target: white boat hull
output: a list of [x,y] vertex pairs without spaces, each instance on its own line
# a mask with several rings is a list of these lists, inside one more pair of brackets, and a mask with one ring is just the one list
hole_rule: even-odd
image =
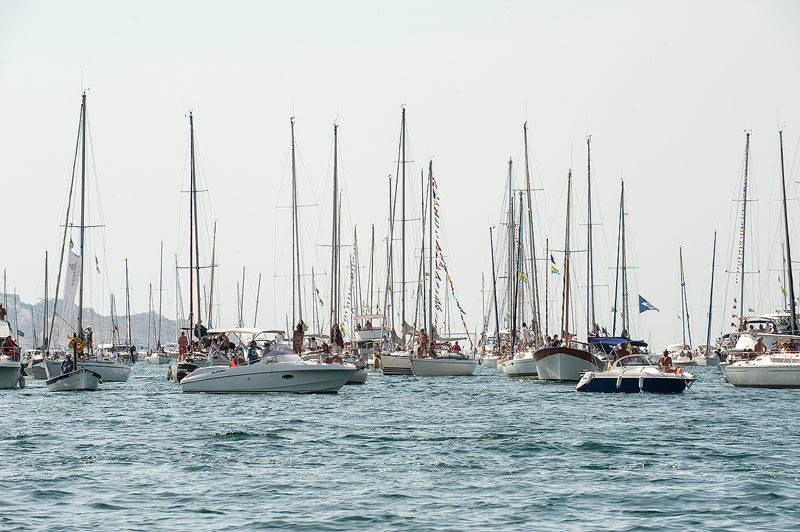
[[[781,357],[781,355],[772,355],[765,357],[760,357],[754,361],[746,362],[739,362],[721,367],[728,382],[738,387],[788,388],[800,388],[800,360],[797,356],[793,357]],[[784,359],[789,363],[780,363]]]
[[698,366],[715,366],[719,364],[719,358],[715,356],[711,357],[708,357],[700,355],[695,358]]
[[131,366],[126,364],[107,361],[85,361],[82,365],[88,370],[93,371],[99,374],[103,382],[125,382],[129,379],[131,372]]
[[396,352],[388,355],[384,353],[378,357],[380,368],[384,375],[413,375],[413,371],[411,367],[411,358],[408,353],[400,352]]
[[346,381],[346,384],[365,384],[367,380],[368,373],[367,366],[355,370],[357,371]]
[[78,369],[78,370],[65,374],[57,376],[47,380],[46,384],[49,390],[54,392],[63,391],[92,391],[97,389],[101,381],[101,377],[98,373],[85,369]]
[[227,393],[257,393],[274,392],[297,393],[313,393],[336,392],[355,374],[357,368],[350,364],[328,364],[301,361],[299,362],[261,362],[251,365],[231,366],[209,366],[200,368],[183,378],[180,384],[183,392]]
[[441,358],[436,359],[432,358],[412,358],[410,363],[414,376],[464,376],[473,374],[477,365],[477,360],[473,359]]
[[544,348],[537,351],[534,356],[539,377],[541,380],[562,381],[578,381],[582,371],[594,371],[600,369],[594,356],[585,351],[567,347],[557,347],[553,348]]
[[498,363],[498,357],[494,356],[483,356],[479,358],[479,364],[484,367],[491,369],[497,369]]
[[145,362],[149,364],[154,364],[159,365],[170,364],[172,360],[170,356],[161,354],[152,354],[145,357]]
[[503,373],[508,376],[523,377],[531,377],[538,376],[537,366],[535,360],[532,356],[527,357],[507,360],[503,362]]
[[22,367],[19,362],[7,361],[9,362],[3,361],[0,365],[0,389],[11,389],[15,388],[19,385],[22,385],[19,387],[24,387],[24,377],[22,377]]

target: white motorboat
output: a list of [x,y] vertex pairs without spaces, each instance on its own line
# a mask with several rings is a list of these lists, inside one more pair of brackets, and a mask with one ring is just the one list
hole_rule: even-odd
[[172,362],[172,357],[168,353],[164,352],[160,352],[156,351],[149,354],[145,357],[145,362],[148,364],[154,364],[158,365],[169,364]]
[[92,391],[96,390],[102,380],[99,374],[85,368],[80,368],[77,370],[46,379],[46,384],[49,390],[54,392],[63,391]]
[[699,345],[697,348],[693,357],[698,366],[715,366],[719,364],[720,360],[717,351],[713,348],[709,351],[706,345]]
[[384,375],[413,375],[413,371],[411,367],[411,356],[409,352],[401,351],[396,351],[389,354],[379,354],[375,360],[375,367],[382,370]]
[[209,366],[199,368],[182,379],[180,383],[183,392],[229,393],[256,393],[273,392],[308,393],[337,392],[354,374],[357,370],[353,364],[326,364],[315,361],[305,361],[285,343],[274,346],[270,352],[257,362],[250,365],[224,366]]
[[694,358],[693,352],[686,344],[669,344],[666,349],[667,353],[672,360],[672,365],[676,367],[686,367],[697,366],[698,362]]
[[723,372],[728,382],[738,387],[789,388],[800,388],[800,353],[773,353],[760,355],[753,360],[743,360],[723,366]]
[[499,357],[493,354],[484,354],[479,357],[478,362],[483,367],[490,369],[497,369],[498,365]]
[[642,355],[629,355],[617,360],[607,371],[588,371],[583,374],[577,386],[577,391],[609,393],[681,393],[687,388],[691,386],[696,379],[694,375],[685,372],[680,368],[673,371],[660,369]]
[[428,357],[424,358],[411,358],[410,363],[414,376],[464,376],[473,374],[477,365],[477,359],[463,356],[443,356],[441,355],[437,358]]

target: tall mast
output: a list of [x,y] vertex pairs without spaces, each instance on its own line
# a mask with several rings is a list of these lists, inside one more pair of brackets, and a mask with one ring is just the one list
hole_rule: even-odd
[[624,202],[624,182],[622,182],[621,203],[621,210],[620,214],[621,226],[621,268],[622,290],[622,315],[623,336],[630,338],[628,304],[628,291],[627,278],[626,255],[625,221]]
[[493,295],[496,326],[496,345],[499,355],[500,349],[500,334],[499,317],[497,295],[496,274],[492,231],[492,227],[490,227],[490,243],[492,266]]
[[532,315],[532,322],[531,327],[533,330],[535,344],[538,345],[541,337],[540,322],[538,284],[538,280],[535,247],[534,225],[532,211],[532,200],[531,195],[532,191],[530,181],[529,162],[527,132],[527,122],[525,122],[524,127],[525,159],[525,167],[527,194],[527,206],[529,226],[529,234],[531,261],[532,282],[533,286]]
[[782,193],[783,205],[783,213],[786,245],[785,250],[786,252],[787,280],[790,304],[790,316],[791,322],[790,331],[792,335],[797,333],[796,308],[794,294],[793,281],[792,264],[790,250],[789,231],[785,184],[784,165],[782,135],[782,131],[779,131],[781,159]]
[[570,347],[569,322],[569,285],[570,263],[570,221],[571,199],[571,184],[572,174],[570,169],[568,175],[567,202],[565,231],[564,266],[562,297],[562,338],[565,347]]
[[711,285],[709,301],[708,320],[707,330],[706,351],[707,357],[711,352],[711,346],[710,341],[711,333],[712,313],[713,291],[714,272],[715,264],[716,242],[716,230],[714,236],[714,240],[712,256],[712,262]]
[[[509,313],[512,311],[514,302],[513,295],[513,287],[512,273],[514,269],[515,253],[514,254],[515,244],[515,235],[514,212],[513,199],[512,176],[512,159],[509,157],[508,168],[508,183],[509,197],[508,220],[508,247],[507,282],[508,289],[507,298],[507,306]],[[509,321],[509,328],[514,327]]]
[[746,131],[745,164],[743,182],[743,198],[742,213],[740,259],[739,265],[741,274],[740,279],[740,299],[738,303],[740,312],[739,313],[740,320],[745,314],[744,287],[745,272],[746,236],[746,218],[747,196],[747,184],[749,164],[749,145],[750,133]]
[[[194,189],[193,199],[195,220],[194,225],[194,235],[195,271],[196,288],[197,304],[197,324],[199,330],[202,325],[201,300],[200,266],[199,255],[199,233],[198,212],[197,199],[198,191],[196,179],[196,172],[194,160],[194,135],[192,129],[192,170]],[[200,332],[198,331],[198,342],[200,338]],[[190,331],[190,339],[192,333]]]
[[257,314],[259,305],[260,293],[261,277],[261,273],[259,273],[257,292],[256,302],[254,314],[254,323],[253,327],[255,328],[257,325]]
[[406,245],[406,234],[405,225],[406,217],[405,198],[406,200],[405,188],[406,180],[405,176],[406,166],[406,129],[405,106],[402,110],[401,139],[401,145],[402,157],[401,161],[402,169],[401,213],[402,219],[401,224],[401,283],[402,287],[401,292],[401,319],[402,341],[403,350],[406,346],[406,300],[405,296],[406,280],[405,262],[406,256],[405,243]]
[[587,279],[587,326],[588,334],[596,334],[597,330],[594,305],[595,301],[594,294],[593,268],[592,205],[591,172],[591,154],[590,150],[591,134],[587,139],[587,188],[588,192],[587,205],[588,218],[587,231],[587,254],[588,258]]
[[432,346],[434,341],[434,325],[433,327],[434,318],[433,309],[435,277],[434,269],[434,259],[435,247],[433,237],[433,228],[434,224],[433,215],[433,203],[434,199],[433,194],[433,163],[432,159],[429,163],[428,202],[428,208],[429,212],[428,219],[429,241],[429,280],[428,317],[428,337]]
[[293,216],[292,229],[293,241],[292,239],[293,262],[292,266],[293,286],[292,320],[293,325],[302,319],[302,310],[300,286],[300,261],[299,238],[299,226],[297,196],[296,169],[295,146],[294,126],[295,120],[293,116],[290,120],[291,124],[292,175],[292,210]]
[[194,255],[193,256],[194,244],[195,205],[194,199],[196,195],[195,182],[195,155],[194,144],[193,121],[193,114],[191,110],[189,114],[190,122],[190,205],[189,246],[189,300],[190,304],[189,315],[189,334],[190,344],[194,333],[194,287],[193,283]]
[[86,97],[85,91],[82,97],[83,112],[82,121],[82,147],[81,176],[81,210],[80,233],[80,274],[79,295],[78,334],[81,339],[84,339],[83,318],[83,282],[84,274],[85,224],[85,182],[86,150],[86,116],[87,112]]
[[49,346],[50,340],[48,336],[47,326],[48,316],[48,253],[46,250],[45,263],[45,268],[44,291],[45,297],[43,313],[43,334],[44,338],[42,343],[44,351],[47,351]]
[[515,265],[513,273],[513,306],[511,309],[511,350],[513,354],[515,348],[517,335],[517,326],[520,320],[520,308],[522,304],[520,291],[520,285],[521,263],[523,259],[522,233],[523,229],[522,220],[523,217],[522,210],[523,203],[522,192],[519,193],[519,243],[516,249]]
[[159,313],[158,334],[157,345],[160,349],[161,345],[162,319],[162,301],[163,279],[163,241],[161,241],[160,267],[159,290],[159,308],[158,315]]
[[548,336],[549,330],[549,288],[550,266],[548,262],[550,256],[549,241],[549,237],[546,240],[546,247],[545,264],[547,265],[545,269],[545,314],[545,319],[544,334]]
[[[690,319],[688,309],[688,302],[685,285],[684,268],[682,254],[682,246],[679,250],[680,256],[681,280],[682,308],[682,329],[685,331],[683,337],[683,345],[688,345],[691,350],[692,343],[689,319]],[[686,344],[686,333],[688,333],[689,343]]]
[[373,311],[373,307],[374,277],[374,266],[375,244],[375,236],[374,225],[373,223],[371,233],[371,242],[370,265],[368,288],[368,299],[369,303],[368,304],[370,315]]
[[130,347],[132,346],[131,319],[130,312],[129,289],[128,264],[128,261],[126,257],[125,261],[126,277],[126,305],[127,337],[127,346]]
[[334,156],[333,179],[333,198],[331,248],[331,296],[330,300],[331,306],[330,310],[331,314],[331,326],[339,323],[339,307],[340,299],[339,288],[340,284],[339,241],[338,213],[339,209],[338,178],[338,124],[334,122]]

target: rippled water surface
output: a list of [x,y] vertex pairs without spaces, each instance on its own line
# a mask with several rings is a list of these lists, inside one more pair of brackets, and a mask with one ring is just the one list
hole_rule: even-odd
[[688,392],[678,396],[588,394],[575,392],[575,385],[511,379],[480,367],[473,377],[431,378],[369,376],[366,386],[347,386],[336,395],[182,395],[179,387],[166,381],[166,367],[137,364],[127,384],[103,384],[97,392],[51,393],[41,381],[28,380],[27,389],[0,391],[4,409],[0,422],[0,529],[5,530],[374,530],[800,530],[800,391],[737,389],[727,384],[715,368],[697,368],[698,381]]

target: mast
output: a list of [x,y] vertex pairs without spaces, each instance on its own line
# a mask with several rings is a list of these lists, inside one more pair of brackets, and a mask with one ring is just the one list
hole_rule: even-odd
[[294,128],[295,118],[291,116],[291,139],[292,161],[292,206],[293,220],[292,225],[293,233],[292,247],[293,255],[292,273],[293,279],[293,292],[292,315],[293,325],[302,319],[302,310],[300,276],[299,225],[297,195],[295,144]]
[[781,159],[782,192],[783,208],[783,212],[785,235],[786,245],[785,250],[786,252],[787,280],[790,304],[790,315],[791,323],[790,330],[791,334],[797,334],[796,307],[794,295],[792,264],[790,250],[788,217],[787,212],[787,206],[785,185],[784,164],[782,137],[782,131],[779,132]]
[[45,270],[44,289],[45,297],[43,313],[43,330],[44,340],[42,345],[45,352],[49,349],[50,338],[47,336],[48,306],[48,253],[46,250],[45,261]]
[[331,314],[331,327],[339,323],[339,307],[340,299],[339,288],[340,284],[339,241],[339,218],[338,213],[339,209],[338,196],[338,149],[338,124],[334,122],[334,155],[333,178],[333,198],[332,221],[331,250]]
[[83,295],[84,261],[85,239],[85,178],[86,156],[86,116],[87,112],[86,101],[86,93],[84,90],[82,98],[83,111],[82,116],[82,141],[81,182],[81,207],[80,230],[80,251],[79,308],[77,329],[79,338],[84,342],[83,315]]
[[368,279],[368,300],[369,314],[372,314],[373,310],[374,275],[375,242],[375,237],[374,224],[372,224],[371,237],[370,269]]
[[163,241],[161,241],[160,267],[159,290],[159,307],[158,316],[159,314],[158,333],[157,346],[160,350],[161,346],[162,318],[162,301],[163,279]]
[[125,261],[126,277],[126,310],[127,332],[127,347],[131,348],[132,344],[131,321],[130,311],[129,290],[128,264],[128,260],[126,257]]
[[428,319],[428,336],[431,347],[434,341],[434,325],[433,327],[434,318],[433,309],[435,276],[434,269],[434,256],[435,250],[433,236],[433,228],[434,224],[433,219],[433,159],[429,163],[428,198],[428,209],[429,251],[429,278]]
[[570,220],[571,198],[571,184],[572,174],[570,169],[568,175],[567,199],[565,239],[564,258],[564,270],[562,296],[562,338],[565,347],[570,347],[569,322],[569,290],[570,258]]
[[593,275],[593,239],[592,234],[593,230],[592,223],[592,200],[591,177],[591,153],[590,149],[591,135],[587,138],[587,206],[588,217],[587,232],[587,252],[588,256],[587,273],[587,336],[592,333],[597,334],[597,329],[594,305],[595,301]]
[[745,314],[744,287],[746,243],[746,218],[747,196],[747,184],[749,164],[749,145],[750,133],[746,131],[745,164],[743,182],[743,198],[742,213],[741,236],[740,265],[741,270],[740,287],[740,299],[738,303],[740,311],[739,314],[740,320]]
[[519,228],[519,242],[516,251],[513,287],[513,306],[511,310],[511,350],[513,354],[515,348],[517,335],[517,326],[520,319],[520,308],[522,305],[520,294],[521,290],[520,288],[521,263],[523,259],[522,233],[523,229],[522,220],[523,215],[522,207],[523,203],[522,192],[519,192],[519,215],[520,219]]
[[148,308],[147,339],[147,347],[148,353],[150,350],[151,328],[152,314],[153,308],[152,287],[152,283],[149,283],[149,304]]
[[549,237],[546,240],[546,249],[545,264],[547,265],[545,269],[545,323],[544,332],[545,336],[549,334],[549,288],[550,266],[548,262],[550,256],[549,241]]
[[[685,285],[684,268],[682,254],[682,246],[679,250],[680,256],[681,280],[682,306],[682,329],[685,331],[683,337],[683,344],[686,345],[691,349],[692,344],[690,326],[689,320],[688,303]],[[686,344],[686,333],[688,333],[689,343]]]
[[240,327],[244,327],[244,317],[243,312],[245,288],[245,272],[247,268],[243,267],[243,273],[241,289],[241,296],[239,308],[240,323]]
[[261,274],[262,273],[259,273],[256,302],[254,314],[254,323],[253,327],[256,328],[257,324],[257,315],[260,297]]
[[527,122],[525,122],[524,127],[525,159],[525,167],[527,194],[527,206],[529,226],[529,234],[531,261],[532,282],[533,286],[532,315],[532,326],[535,344],[539,345],[541,337],[540,324],[540,310],[538,288],[538,277],[536,260],[534,227],[532,211],[532,204],[529,165],[528,145],[527,136]]
[[496,326],[496,344],[498,355],[500,352],[500,336],[499,317],[497,295],[496,275],[493,242],[492,231],[492,227],[490,227],[490,243],[492,266],[493,295]]
[[[511,313],[514,305],[514,292],[512,288],[513,283],[512,278],[512,272],[514,271],[515,251],[515,235],[514,212],[513,199],[512,176],[512,159],[509,157],[508,168],[509,205],[508,212],[508,248],[507,283],[508,287],[507,302],[509,313]],[[509,328],[514,327],[509,320]]]
[[401,136],[401,149],[402,153],[401,166],[402,181],[401,202],[401,214],[402,218],[401,223],[401,283],[402,287],[401,294],[401,317],[402,345],[404,350],[406,347],[406,300],[405,296],[406,280],[405,260],[406,256],[405,243],[406,245],[406,232],[405,228],[406,216],[406,211],[405,202],[406,196],[405,185],[406,180],[405,176],[406,166],[406,110],[403,106],[402,113]]
[[706,352],[707,357],[711,352],[711,347],[710,340],[711,334],[712,312],[713,292],[714,270],[715,264],[716,242],[716,230],[714,236],[714,240],[712,256],[711,290],[710,291],[709,303],[707,331]]
[[627,274],[626,259],[626,249],[624,209],[624,182],[622,182],[621,203],[621,210],[620,214],[621,226],[621,268],[622,290],[622,315],[623,337],[630,338],[628,304],[629,299],[628,294]]
[[[208,301],[208,310],[207,314],[208,320],[208,328],[212,328],[213,302],[215,271],[215,259],[216,237],[216,220],[214,224],[212,248],[211,266],[210,285]],[[199,290],[199,283],[198,288]]]
[[[195,180],[195,155],[194,144],[193,121],[193,114],[191,110],[189,114],[190,122],[190,202],[189,246],[189,300],[190,304],[189,315],[189,333],[190,345],[194,332],[194,291],[193,278],[194,258],[193,254],[194,246],[194,240],[195,210],[196,206],[194,199],[196,195]],[[199,278],[198,280],[198,291],[199,289]]]

